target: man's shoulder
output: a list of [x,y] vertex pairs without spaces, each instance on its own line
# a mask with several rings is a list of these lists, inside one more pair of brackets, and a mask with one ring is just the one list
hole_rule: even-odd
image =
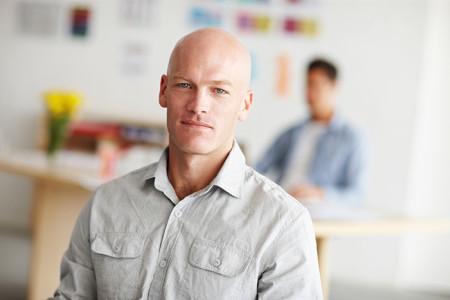
[[304,222],[310,222],[311,218],[308,211],[301,203],[291,196],[275,183],[251,168],[249,166],[246,171],[245,186],[241,211],[245,212],[246,217],[249,223],[253,223],[257,224],[258,232],[254,232],[255,238],[270,244],[277,239],[283,231],[294,226],[303,226]]
[[337,133],[341,138],[350,141],[358,142],[364,140],[365,136],[361,130],[361,129],[356,126],[351,122],[341,117],[338,124],[333,128],[333,132]]
[[153,163],[151,164],[132,171],[126,174],[104,183],[99,186],[96,190],[96,194],[104,195],[105,194],[114,196],[123,193],[127,193],[130,191],[137,191],[145,179],[155,172],[157,167],[157,163]]
[[298,215],[307,209],[298,201],[290,195],[282,188],[277,184],[271,180],[250,167],[247,167],[245,176],[247,191],[246,190],[247,195],[252,201],[256,201],[258,205],[266,205],[272,209],[278,209],[285,212],[294,212]]

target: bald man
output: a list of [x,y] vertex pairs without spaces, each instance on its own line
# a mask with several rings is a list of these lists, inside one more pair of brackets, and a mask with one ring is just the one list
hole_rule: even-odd
[[170,58],[167,74],[162,76],[160,85],[159,104],[167,110],[167,126],[169,134],[169,144],[159,161],[101,186],[95,191],[82,211],[76,224],[69,247],[62,260],[60,285],[55,293],[55,299],[296,299],[314,300],[322,299],[314,235],[310,216],[303,206],[279,187],[246,165],[244,156],[234,140],[235,124],[248,118],[254,95],[248,88],[250,77],[250,57],[245,47],[230,34],[220,29],[206,28],[194,32],[182,38],[176,45]]

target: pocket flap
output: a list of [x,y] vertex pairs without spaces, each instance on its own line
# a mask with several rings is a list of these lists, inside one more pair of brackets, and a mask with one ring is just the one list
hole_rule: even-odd
[[141,255],[143,250],[143,246],[145,241],[145,235],[141,235],[134,233],[106,233],[104,234],[98,234],[94,240],[91,246],[91,250],[95,253],[117,258],[135,258]]
[[189,260],[190,264],[196,267],[217,273],[229,277],[234,277],[243,273],[246,269],[251,259],[251,256],[239,249],[227,246],[222,244],[209,241],[201,240],[196,239],[192,245],[190,252]]

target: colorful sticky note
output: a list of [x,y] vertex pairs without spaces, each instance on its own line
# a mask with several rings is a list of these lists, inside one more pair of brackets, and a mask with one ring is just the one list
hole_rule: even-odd
[[239,30],[244,31],[252,30],[254,29],[254,25],[253,18],[249,13],[245,12],[240,12],[237,17],[238,21],[238,26]]
[[251,82],[255,82],[257,79],[259,75],[258,72],[258,65],[259,63],[257,53],[257,52],[252,50],[250,51],[251,61]]
[[271,22],[270,18],[266,15],[259,15],[258,17],[257,15],[255,22],[255,26],[258,31],[266,32],[270,30]]
[[311,20],[307,20],[302,22],[301,31],[305,34],[310,35],[314,35],[317,33],[318,27],[317,29],[317,24],[315,21]]
[[298,29],[298,21],[292,18],[286,18],[284,22],[284,28],[285,32],[290,33],[296,32]]
[[290,57],[286,54],[281,54],[276,58],[277,70],[276,82],[277,84],[276,89],[277,95],[282,97],[287,96],[289,92],[290,70],[290,64],[291,66]]
[[190,16],[191,24],[198,27],[208,26],[215,27],[221,27],[222,23],[222,15],[218,12],[217,11],[206,8],[200,7],[193,7],[191,10]]
[[71,31],[73,36],[83,37],[87,36],[88,32],[89,20],[90,16],[90,12],[88,8],[74,8],[72,11],[72,24]]

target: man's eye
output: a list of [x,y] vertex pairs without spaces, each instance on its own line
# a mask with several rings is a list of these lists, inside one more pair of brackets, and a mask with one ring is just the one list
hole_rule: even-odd
[[179,84],[181,88],[188,88],[191,86],[189,84],[185,83],[181,83]]
[[228,93],[224,90],[219,88],[216,88],[215,91],[216,92],[220,94],[225,94]]

